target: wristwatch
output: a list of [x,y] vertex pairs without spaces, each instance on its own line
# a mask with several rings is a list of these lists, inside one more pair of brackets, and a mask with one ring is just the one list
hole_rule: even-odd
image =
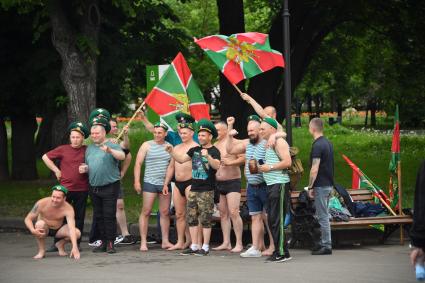
[[270,170],[274,170],[274,166],[272,165],[270,165]]

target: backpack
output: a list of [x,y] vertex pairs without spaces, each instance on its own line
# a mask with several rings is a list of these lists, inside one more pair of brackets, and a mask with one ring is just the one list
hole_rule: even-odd
[[301,160],[297,157],[298,152],[299,154],[299,149],[296,147],[290,147],[290,150],[289,148],[292,163],[290,168],[288,168],[288,173],[290,178],[290,182],[291,190],[295,190],[297,185],[303,174],[304,170]]

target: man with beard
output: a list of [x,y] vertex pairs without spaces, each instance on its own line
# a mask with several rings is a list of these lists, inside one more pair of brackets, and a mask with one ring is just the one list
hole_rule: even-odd
[[[269,240],[270,244],[269,248],[262,253],[261,251],[264,246],[264,229],[263,220],[265,213],[267,201],[267,196],[266,185],[262,173],[258,172],[257,163],[261,160],[265,160],[266,140],[261,139],[259,132],[261,119],[256,115],[250,115],[248,119],[247,133],[249,138],[240,142],[235,143],[233,137],[238,132],[232,128],[235,122],[234,117],[227,117],[229,139],[227,139],[226,148],[227,152],[231,154],[241,154],[245,153],[245,176],[247,180],[247,202],[248,208],[252,221],[251,231],[252,235],[252,246],[246,251],[241,253],[241,257],[260,257],[263,255],[271,255],[275,249],[272,235],[269,230]],[[268,227],[266,222],[267,230]]]

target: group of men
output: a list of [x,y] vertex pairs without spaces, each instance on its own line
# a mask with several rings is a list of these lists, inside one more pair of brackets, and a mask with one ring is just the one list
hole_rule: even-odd
[[[233,127],[236,119],[230,117],[214,124],[206,118],[196,122],[189,114],[177,113],[177,132],[172,131],[162,122],[151,124],[144,114],[140,113],[143,124],[153,135],[153,140],[145,141],[139,148],[134,167],[134,190],[142,195],[143,205],[139,219],[141,243],[140,251],[148,251],[148,224],[155,198],[159,198],[159,220],[161,229],[162,249],[180,250],[180,255],[209,255],[213,212],[215,202],[219,209],[223,242],[213,250],[228,250],[244,257],[255,257],[268,256],[267,262],[283,262],[291,259],[287,244],[286,227],[290,213],[290,191],[288,170],[291,166],[291,155],[282,128],[276,120],[276,110],[271,106],[263,108],[246,93],[241,97],[250,104],[259,115],[249,115],[247,127],[248,139],[236,139],[237,132]],[[66,255],[64,245],[69,240],[72,244],[71,257],[79,258],[79,240],[84,226],[85,206],[88,194],[92,199],[94,215],[90,241],[99,240],[93,252],[115,253],[116,242],[135,243],[134,238],[128,232],[123,207],[121,181],[132,159],[129,151],[128,128],[124,128],[124,139],[121,143],[114,139],[108,139],[106,134],[116,127],[105,109],[96,109],[90,116],[90,135],[92,142],[89,146],[83,145],[84,138],[88,138],[89,132],[80,121],[69,126],[70,144],[61,146],[45,154],[42,159],[54,173],[61,184],[52,188],[52,196],[38,201],[25,220],[27,227],[37,239],[39,251],[35,258],[42,258],[45,254],[45,236],[55,236],[55,246],[61,256]],[[311,155],[312,166],[308,185],[310,192],[314,192],[316,211],[322,230],[321,244],[313,250],[313,254],[332,254],[327,206],[333,184],[333,151],[331,143],[323,136],[323,121],[314,118],[310,123],[310,132],[315,139]],[[239,210],[242,183],[241,178],[242,165],[247,185],[247,203],[252,222],[252,244],[248,250],[243,251],[242,235],[243,225]],[[177,241],[174,245],[169,238],[171,198],[175,209]],[[266,249],[264,240],[265,228],[268,232],[270,245]],[[233,248],[230,239],[232,225],[236,238]],[[116,237],[117,219],[123,236]],[[144,168],[143,182],[141,182],[142,164]],[[60,160],[60,166],[53,161]]]

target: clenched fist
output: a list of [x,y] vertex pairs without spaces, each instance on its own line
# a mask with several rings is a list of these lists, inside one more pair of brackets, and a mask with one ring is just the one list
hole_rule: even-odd
[[235,118],[231,116],[227,118],[227,122],[228,126],[233,125],[235,122]]

